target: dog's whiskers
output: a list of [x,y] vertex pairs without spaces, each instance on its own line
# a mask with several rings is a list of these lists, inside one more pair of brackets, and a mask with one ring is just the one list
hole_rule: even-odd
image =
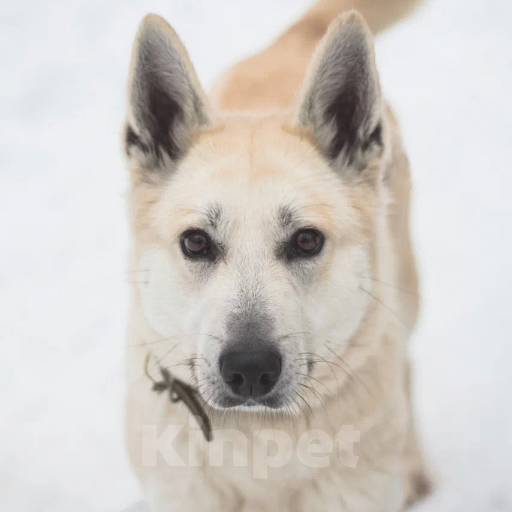
[[358,286],[358,288],[369,296],[393,315],[408,331],[412,331],[412,327],[407,324],[403,319],[401,319],[399,315],[392,309],[381,300],[369,291],[364,288],[360,286]]
[[[309,419],[304,410],[294,397],[293,396],[292,400],[299,410],[300,410],[305,421],[308,426],[309,429],[311,427]],[[295,396],[299,396],[298,392],[295,392]]]
[[347,366],[349,368],[350,372],[346,370],[344,370],[350,378],[353,374],[353,376],[358,379],[358,380],[368,393],[370,393],[369,389],[368,388],[364,382],[359,376],[348,364],[348,363],[337,354],[327,345],[326,346],[326,347],[342,364]]
[[422,295],[413,292],[402,289],[395,285],[382,281],[371,276],[367,276],[361,275],[358,274],[358,276],[364,279],[368,279],[382,285],[387,286],[396,290],[402,293],[410,295],[416,297],[420,298],[421,296]]
[[312,376],[307,374],[302,373],[298,373],[298,375],[302,376],[308,379],[312,380],[316,382],[324,388],[330,396],[332,396],[331,392],[329,390],[326,385],[319,380]]
[[160,343],[174,339],[179,338],[184,338],[194,336],[205,336],[220,339],[210,334],[206,333],[191,333],[187,334],[180,334],[167,337],[151,341],[145,341],[141,343],[134,344],[128,345],[129,348],[136,347],[141,347]]
[[302,383],[300,387],[304,388],[312,393],[318,400],[324,409],[327,414],[328,414],[327,404],[326,403],[324,399],[317,390],[315,390],[312,386]]

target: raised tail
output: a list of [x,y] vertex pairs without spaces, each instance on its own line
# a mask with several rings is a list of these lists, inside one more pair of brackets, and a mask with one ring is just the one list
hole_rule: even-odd
[[374,35],[379,33],[409,15],[417,6],[422,0],[318,0],[306,13],[296,25],[308,19],[317,19],[322,21],[325,25],[325,29],[335,17],[344,11],[351,9],[355,9],[362,14]]
[[363,16],[374,34],[379,33],[411,13],[422,0],[319,0],[295,23],[284,32],[276,41],[263,51],[239,62],[224,74],[214,88],[213,98],[217,106],[223,110],[237,111],[250,110],[254,111],[284,109],[293,105],[313,52],[331,22],[344,11],[356,8]]

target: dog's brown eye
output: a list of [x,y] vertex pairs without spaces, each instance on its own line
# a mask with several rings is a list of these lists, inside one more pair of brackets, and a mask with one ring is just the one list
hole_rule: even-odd
[[181,247],[184,254],[190,257],[205,257],[209,256],[211,245],[210,240],[207,234],[200,230],[191,230],[184,233],[181,238]]
[[323,235],[318,231],[314,229],[305,229],[297,231],[292,240],[292,255],[306,257],[312,256],[318,254],[322,248],[324,240]]

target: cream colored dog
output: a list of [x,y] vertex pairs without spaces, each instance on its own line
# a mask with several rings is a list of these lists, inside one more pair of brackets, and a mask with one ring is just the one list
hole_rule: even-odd
[[[130,459],[153,511],[254,511],[258,510],[376,512],[397,511],[427,492],[430,485],[412,423],[406,345],[418,311],[417,279],[408,230],[410,175],[397,124],[381,97],[370,30],[376,33],[410,11],[415,0],[320,0],[268,49],[240,63],[223,76],[209,101],[201,88],[186,51],[169,24],[153,14],[143,20],[134,47],[129,84],[129,112],[123,136],[131,178],[130,204],[133,239],[130,274],[135,284],[129,325],[127,432]],[[158,380],[160,367],[193,386],[213,425],[213,442],[205,443],[188,408],[152,391],[152,383],[143,371],[146,355],[151,355],[150,372]],[[342,12],[355,5],[367,21],[355,11]]]

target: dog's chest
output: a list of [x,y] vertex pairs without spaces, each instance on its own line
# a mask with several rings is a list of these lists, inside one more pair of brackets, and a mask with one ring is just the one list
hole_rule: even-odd
[[[400,445],[390,440],[385,445],[375,444],[375,439],[367,439],[350,426],[337,429],[326,427],[322,429],[313,428],[299,434],[292,429],[266,428],[251,430],[230,428],[214,430],[214,442],[205,444],[198,436],[195,454],[204,462],[200,469],[211,492],[218,495],[227,510],[238,510],[249,511],[263,509],[299,512],[323,511],[378,512],[398,510],[403,499],[401,482]],[[190,437],[186,436],[187,454],[190,455]]]

